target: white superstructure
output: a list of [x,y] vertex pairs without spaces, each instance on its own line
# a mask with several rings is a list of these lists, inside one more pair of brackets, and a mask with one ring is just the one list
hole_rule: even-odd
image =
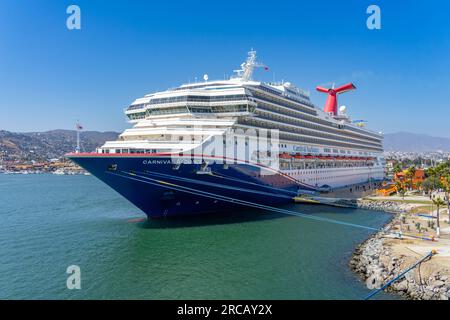
[[248,58],[236,72],[236,76],[228,80],[208,81],[206,74],[204,82],[188,84],[172,89],[147,95],[134,101],[124,112],[134,126],[124,131],[117,141],[106,142],[97,152],[102,153],[177,153],[190,150],[204,143],[212,136],[220,136],[230,129],[242,128],[279,129],[280,171],[304,183],[315,186],[327,185],[332,187],[356,184],[372,179],[379,180],[384,178],[384,164],[382,142],[382,135],[352,123],[345,108],[341,108],[338,116],[326,113],[311,102],[308,93],[287,82],[277,83],[266,83],[252,80],[253,69],[266,66],[256,61],[256,53],[251,51]]

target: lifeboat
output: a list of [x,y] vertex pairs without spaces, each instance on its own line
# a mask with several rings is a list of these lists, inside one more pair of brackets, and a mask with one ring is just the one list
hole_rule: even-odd
[[284,159],[291,159],[292,157],[291,155],[285,152],[281,153],[279,156],[279,158]]

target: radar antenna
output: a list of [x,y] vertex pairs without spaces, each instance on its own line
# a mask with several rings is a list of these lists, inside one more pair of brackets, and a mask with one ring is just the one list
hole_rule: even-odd
[[236,73],[236,78],[240,78],[243,82],[244,81],[252,80],[252,76],[253,74],[254,68],[261,67],[262,67],[266,70],[270,69],[265,65],[261,63],[256,61],[256,51],[252,49],[252,50],[248,52],[248,56],[246,61],[245,62],[241,64],[241,69],[233,71]]

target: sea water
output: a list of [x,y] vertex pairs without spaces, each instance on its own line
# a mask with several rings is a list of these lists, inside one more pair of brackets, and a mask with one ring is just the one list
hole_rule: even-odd
[[[166,220],[147,220],[143,213],[111,189],[92,176],[64,176],[42,174],[38,175],[0,175],[0,299],[360,299],[370,292],[349,268],[348,263],[354,248],[372,234],[369,230],[244,208],[223,214]],[[391,218],[389,214],[364,210],[312,205],[293,204],[285,208],[313,215],[379,228]],[[68,289],[67,280],[70,275],[66,273],[68,266],[79,266],[81,289]],[[376,298],[392,299],[391,295],[383,293]]]

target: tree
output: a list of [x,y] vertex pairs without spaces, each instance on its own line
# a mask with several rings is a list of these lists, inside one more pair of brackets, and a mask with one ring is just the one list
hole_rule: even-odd
[[444,163],[441,163],[435,167],[435,173],[439,178],[443,176],[444,176],[449,173],[448,169],[448,164],[446,162],[442,162]]
[[414,188],[413,179],[415,176],[416,170],[415,166],[412,166],[408,168],[405,174],[405,179],[408,179],[409,181],[409,185],[412,190]]
[[429,167],[431,168],[427,168],[425,171],[425,173],[427,177],[431,177],[436,176],[436,168],[434,167]]
[[417,181],[416,184],[416,186],[418,190],[422,190],[423,188],[423,181]]
[[439,237],[440,235],[440,207],[444,206],[446,203],[439,197],[436,198],[432,200],[434,204],[437,208],[437,219],[436,236]]
[[398,181],[396,181],[395,183],[395,187],[397,191],[397,193],[402,197],[403,201],[405,196],[406,190],[402,182]]
[[412,186],[411,181],[409,179],[405,179],[405,182],[404,180],[403,184],[405,188],[405,190],[411,190]]
[[433,176],[430,176],[424,180],[422,186],[425,192],[432,192],[442,187],[442,185],[441,180],[435,175],[431,175]]
[[447,206],[449,217],[449,223],[450,221],[450,200],[449,196],[450,190],[450,173],[446,173],[442,178],[442,188],[444,189],[445,193],[445,199],[443,199],[447,202]]
[[402,169],[399,163],[400,162],[396,162],[393,167],[393,170],[394,174],[398,173],[402,171]]

